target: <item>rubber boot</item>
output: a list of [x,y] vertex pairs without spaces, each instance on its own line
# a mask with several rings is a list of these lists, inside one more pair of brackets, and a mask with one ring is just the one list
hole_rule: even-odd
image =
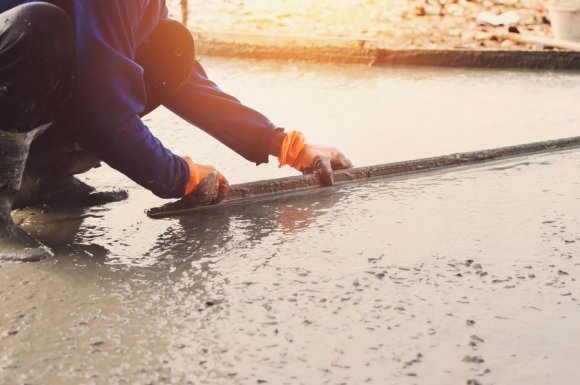
[[13,210],[42,204],[55,205],[80,206],[86,207],[121,201],[128,197],[127,190],[117,189],[109,191],[96,191],[94,187],[88,185],[74,176],[83,173],[100,166],[100,161],[96,158],[83,151],[61,152],[52,151],[43,153],[30,154],[22,179],[22,185],[13,203]]
[[101,161],[96,157],[81,149],[76,143],[72,135],[66,133],[54,134],[50,137],[41,137],[42,142],[35,141],[31,148],[23,175],[21,187],[13,203],[13,209],[19,209],[31,206],[42,205],[58,205],[87,207],[120,201],[127,198],[128,194],[126,190],[118,189],[110,191],[96,191],[94,187],[90,186],[78,179],[75,175],[82,174],[101,166]]
[[48,258],[54,255],[51,250],[17,226],[14,222],[11,213],[14,199],[21,186],[22,178],[31,142],[49,126],[45,125],[26,133],[15,133],[0,131],[0,260],[31,262]]

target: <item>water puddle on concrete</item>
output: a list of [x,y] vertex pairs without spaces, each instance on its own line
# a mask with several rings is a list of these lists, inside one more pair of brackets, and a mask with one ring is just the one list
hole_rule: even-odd
[[[37,264],[0,264],[0,384],[107,384],[140,383],[285,384],[356,383],[449,384],[476,379],[480,384],[574,382],[578,374],[580,297],[578,249],[580,242],[580,151],[567,151],[412,177],[380,180],[282,197],[273,201],[200,216],[156,221],[147,219],[142,210],[163,203],[106,167],[86,176],[98,187],[129,186],[130,200],[87,210],[28,210],[17,214],[23,225],[56,249],[56,258]],[[306,131],[313,142],[337,144],[358,166],[577,135],[580,76],[569,74],[343,67],[205,59],[210,74],[225,88],[285,126]],[[168,146],[203,163],[214,163],[235,183],[294,174],[273,164],[255,167],[161,109],[147,120]]]

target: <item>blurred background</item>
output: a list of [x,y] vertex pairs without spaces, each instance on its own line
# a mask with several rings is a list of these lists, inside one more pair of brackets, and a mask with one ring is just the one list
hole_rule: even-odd
[[305,0],[168,0],[173,18],[182,19],[182,7],[189,11],[185,12],[188,26],[196,31],[216,31],[317,36],[350,37],[380,40],[383,46],[391,48],[427,48],[506,49],[530,49],[529,45],[499,38],[510,27],[522,33],[528,33],[538,36],[552,36],[550,14],[545,6],[556,3],[570,3],[570,1],[518,0]]

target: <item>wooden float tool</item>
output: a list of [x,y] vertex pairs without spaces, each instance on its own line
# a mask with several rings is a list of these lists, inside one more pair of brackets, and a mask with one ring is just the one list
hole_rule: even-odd
[[[375,178],[400,176],[461,166],[472,165],[492,161],[534,154],[565,150],[580,147],[580,136],[539,142],[471,152],[458,153],[436,157],[340,170],[334,172],[334,181],[335,185]],[[222,203],[211,206],[187,207],[188,203],[182,200],[177,201],[145,211],[148,216],[155,219],[197,214],[210,210],[225,209],[229,207],[272,199],[280,194],[317,188],[322,188],[318,175],[314,174],[296,176],[239,184],[231,186],[227,197]]]

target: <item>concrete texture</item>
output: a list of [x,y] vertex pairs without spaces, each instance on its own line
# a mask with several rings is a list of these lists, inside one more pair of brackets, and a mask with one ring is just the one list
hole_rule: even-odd
[[[56,258],[36,264],[0,264],[0,384],[350,384],[437,384],[574,383],[578,377],[579,304],[580,152],[574,151],[506,161],[468,169],[343,187],[285,197],[267,204],[241,206],[227,215],[152,221],[142,211],[163,202],[106,167],[90,173],[85,179],[101,188],[124,186],[130,190],[130,200],[85,210],[40,208],[16,213],[23,226],[54,248]],[[209,73],[222,86],[287,128],[303,130],[312,142],[337,145],[358,166],[572,136],[578,132],[579,76],[572,74],[324,66],[274,62],[203,59]],[[198,162],[214,164],[234,183],[296,174],[273,164],[255,167],[161,108],[146,121],[177,154],[190,154]]]

